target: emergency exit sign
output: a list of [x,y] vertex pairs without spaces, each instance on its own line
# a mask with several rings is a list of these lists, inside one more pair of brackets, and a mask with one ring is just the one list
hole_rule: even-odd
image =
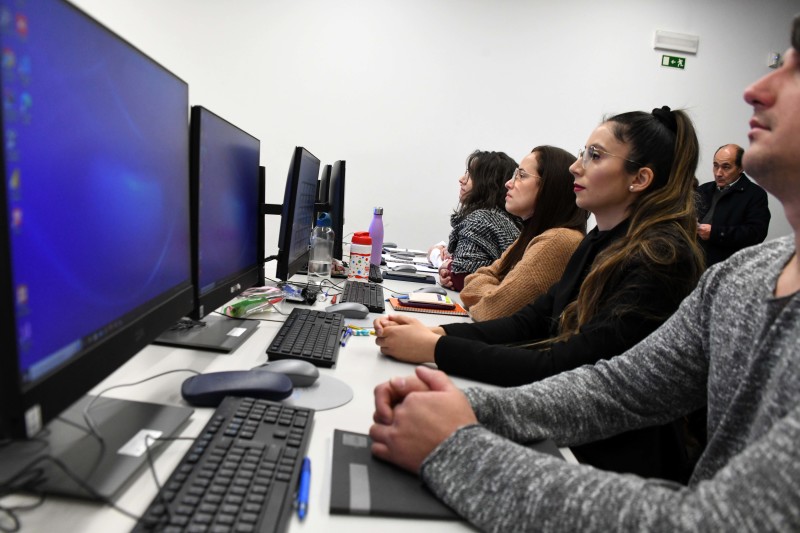
[[685,69],[685,58],[676,56],[662,55],[662,66],[681,69]]

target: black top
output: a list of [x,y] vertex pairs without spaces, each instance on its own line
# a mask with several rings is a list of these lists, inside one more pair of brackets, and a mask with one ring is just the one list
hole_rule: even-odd
[[648,335],[676,310],[679,303],[692,289],[696,281],[689,246],[678,248],[683,251],[672,263],[661,265],[635,257],[630,259],[603,289],[602,303],[594,318],[582,326],[577,334],[546,349],[519,348],[508,345],[533,342],[558,335],[559,318],[565,307],[574,300],[596,256],[616,240],[625,237],[628,225],[627,221],[608,231],[592,230],[581,243],[571,258],[560,281],[533,302],[511,316],[479,323],[460,323],[443,326],[447,334],[439,339],[435,348],[435,362],[445,372],[503,386],[522,385],[621,353]]
[[[763,242],[767,235],[771,216],[768,206],[768,197],[763,189],[748,179],[745,175],[741,175],[737,182],[719,199],[715,207],[711,222],[711,234],[708,240],[698,240],[705,252],[707,266],[723,261],[740,249]],[[697,201],[698,219],[702,220],[712,205],[713,197],[717,189],[716,183],[712,180],[697,187]]]
[[[568,370],[622,353],[652,332],[674,312],[684,297],[694,288],[698,276],[689,245],[679,247],[676,259],[666,264],[656,264],[634,254],[621,267],[603,289],[600,307],[594,318],[582,326],[577,334],[546,349],[519,348],[507,345],[546,339],[557,335],[560,315],[566,306],[574,300],[597,255],[618,239],[625,238],[629,223],[625,221],[613,229],[602,232],[595,228],[583,240],[570,260],[560,281],[532,303],[509,317],[478,323],[460,323],[443,326],[448,335],[440,337],[435,347],[435,360],[440,369],[448,373],[503,386],[514,386],[530,383]],[[684,481],[687,472],[680,431],[676,425],[669,425],[635,431],[575,448],[576,457],[601,468]],[[677,239],[666,235],[673,242]]]

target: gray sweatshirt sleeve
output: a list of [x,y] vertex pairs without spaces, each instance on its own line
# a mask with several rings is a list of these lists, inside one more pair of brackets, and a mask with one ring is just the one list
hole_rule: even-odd
[[[491,531],[800,531],[800,349],[800,295],[780,302],[771,296],[776,277],[794,251],[793,240],[786,238],[740,254],[710,269],[679,309],[662,327],[623,355],[519,388],[496,391],[468,390],[468,396],[481,424],[461,428],[436,448],[422,464],[421,477],[434,493],[477,527]],[[699,407],[708,396],[710,440],[688,486],[598,470],[587,465],[572,465],[517,444],[548,436],[562,445],[572,445],[670,419]]]
[[704,405],[708,362],[704,355],[704,321],[702,289],[696,289],[682,304],[678,311],[659,329],[623,355],[557,375],[545,380],[520,387],[488,391],[480,388],[467,389],[466,393],[480,423],[495,433],[518,442],[523,442],[549,437],[562,446],[572,446],[638,428],[666,423]]
[[736,456],[711,479],[691,487],[598,470],[584,465],[573,465],[525,448],[475,425],[460,429],[431,453],[423,464],[421,474],[427,485],[444,501],[469,521],[484,531],[632,531],[672,532],[684,531],[797,531],[800,526],[800,463],[795,443],[800,439],[800,410],[799,406],[773,427],[769,433]]

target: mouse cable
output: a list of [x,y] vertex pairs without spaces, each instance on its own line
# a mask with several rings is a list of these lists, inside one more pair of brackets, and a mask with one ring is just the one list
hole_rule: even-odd
[[21,529],[21,523],[18,516],[18,512],[37,508],[45,502],[46,495],[37,488],[44,479],[45,470],[39,467],[39,463],[48,462],[52,463],[68,477],[93,498],[100,501],[120,513],[134,520],[138,520],[138,515],[124,509],[116,504],[113,500],[100,494],[66,466],[61,460],[50,455],[46,455],[37,458],[27,465],[17,474],[3,483],[0,487],[0,497],[21,492],[30,492],[39,498],[36,502],[27,505],[11,506],[0,506],[0,510],[11,520],[12,525],[9,529],[4,526],[0,527],[0,531],[12,533]]
[[84,408],[83,413],[83,418],[90,432],[101,442],[103,442],[103,438],[99,433],[89,413],[95,401],[108,392],[117,389],[135,386],[163,376],[175,373],[188,372],[197,375],[201,374],[197,370],[188,369],[178,369],[166,371],[131,383],[125,383],[109,387],[96,394]]
[[163,485],[159,480],[155,467],[151,451],[151,445],[161,442],[167,442],[184,440],[194,442],[200,435],[193,437],[154,437],[149,434],[145,434],[144,439],[146,455],[149,470],[157,490],[157,496],[165,508],[166,512],[165,521],[167,522],[158,524],[159,528],[172,521],[172,512],[168,501],[165,494],[162,494]]

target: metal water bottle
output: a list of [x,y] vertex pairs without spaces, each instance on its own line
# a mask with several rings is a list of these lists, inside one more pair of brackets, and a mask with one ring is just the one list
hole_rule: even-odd
[[369,234],[372,241],[372,247],[370,259],[371,264],[378,266],[380,266],[383,252],[384,230],[382,217],[383,213],[383,207],[375,207],[373,217],[369,227]]

